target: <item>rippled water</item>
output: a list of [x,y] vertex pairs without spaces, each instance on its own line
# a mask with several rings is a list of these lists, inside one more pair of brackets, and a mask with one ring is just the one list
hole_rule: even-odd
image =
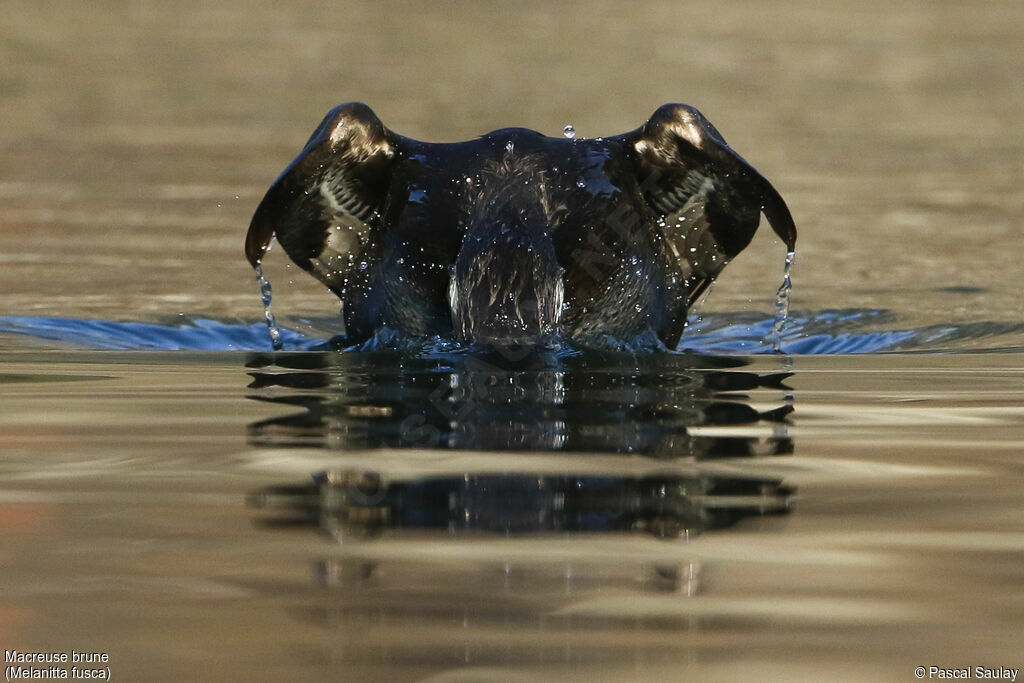
[[[625,14],[610,3],[419,6],[299,3],[40,3],[12,0],[0,30],[0,403],[0,643],[17,651],[104,652],[118,680],[894,680],[915,680],[915,666],[1024,668],[1020,625],[1024,622],[1024,278],[1019,264],[1024,198],[1024,92],[1019,88],[1024,7],[1005,2],[811,3],[645,3]],[[677,354],[466,349],[435,341],[411,347],[387,332],[360,350],[337,348],[337,300],[275,250],[265,258],[283,350],[272,351],[260,295],[241,248],[248,219],[263,192],[329,107],[362,98],[396,131],[426,140],[463,139],[506,125],[527,125],[552,136],[615,134],[637,126],[661,103],[680,99],[698,106],[787,199],[800,230],[790,315],[779,331],[775,306],[785,249],[763,230],[694,312]]]
[[[1024,349],[1024,323],[997,323],[939,324],[907,330],[892,311],[851,309],[809,313],[797,312],[787,317],[785,326],[780,328],[778,317],[765,318],[756,314],[723,314],[692,318],[677,351],[707,354],[754,354],[782,352],[796,354],[854,354],[887,351],[985,351],[1004,352]],[[336,319],[296,320],[294,328],[274,326],[279,336],[268,334],[266,323],[203,319],[181,315],[165,323],[150,323],[0,315],[0,331],[91,348],[131,350],[258,350],[275,348],[289,350],[330,350],[342,324]],[[459,346],[439,340],[407,340],[385,333],[367,343],[351,349],[415,348],[427,352]]]
[[1024,437],[1024,357],[1017,354],[712,357],[616,354],[524,356],[450,354],[418,359],[397,352],[21,352],[6,353],[0,366],[4,452],[0,507],[3,526],[5,642],[20,648],[88,648],[111,653],[111,671],[128,679],[154,679],[208,678],[368,679],[735,678],[813,678],[840,666],[873,678],[900,679],[921,663],[991,662],[1014,665],[1019,649],[1023,501],[1018,473]]

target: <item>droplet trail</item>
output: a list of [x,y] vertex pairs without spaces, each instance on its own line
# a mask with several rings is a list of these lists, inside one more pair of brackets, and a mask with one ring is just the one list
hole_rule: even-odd
[[771,337],[774,353],[782,353],[782,335],[789,316],[792,284],[791,277],[791,272],[795,257],[795,251],[787,252],[784,268],[783,279],[776,295],[775,315]]
[[272,296],[272,289],[269,281],[263,274],[261,262],[257,262],[254,267],[256,272],[256,278],[259,285],[261,297],[264,309],[264,313],[272,348],[275,352],[282,350],[283,346],[280,329],[271,308]]

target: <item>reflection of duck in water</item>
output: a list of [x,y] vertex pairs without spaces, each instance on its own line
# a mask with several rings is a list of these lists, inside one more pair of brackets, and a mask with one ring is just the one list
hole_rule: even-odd
[[391,133],[364,104],[350,103],[330,111],[300,154],[268,191],[253,217],[246,243],[247,259],[256,266],[275,234],[290,258],[323,282],[342,299],[347,336],[351,342],[363,341],[384,325],[412,335],[455,337],[470,341],[522,341],[555,334],[580,342],[659,340],[671,349],[681,337],[687,310],[726,265],[751,241],[762,212],[791,251],[797,234],[787,206],[772,186],[726,144],[719,133],[695,108],[679,104],[663,105],[641,128],[619,136],[590,139],[551,138],[525,129],[503,129],[464,143],[424,143]]
[[327,530],[363,535],[376,533],[386,528],[501,532],[507,534],[529,534],[581,532],[646,532],[659,537],[695,536],[707,530],[728,528],[746,517],[785,514],[791,510],[795,489],[774,478],[702,473],[616,474],[557,474],[538,472],[523,474],[469,473],[389,481],[376,472],[347,469],[316,473],[311,483],[274,485],[250,493],[248,503],[272,512],[264,521],[270,524],[318,525]]
[[250,356],[253,399],[289,408],[288,413],[255,422],[249,426],[249,444],[263,447],[329,449],[347,453],[376,449],[453,449],[471,452],[557,452],[634,454],[670,461],[681,459],[703,460],[789,454],[794,446],[784,425],[793,408],[788,402],[770,410],[759,410],[750,405],[785,400],[787,374],[761,374],[739,370],[741,359],[683,355],[604,353],[588,350],[565,358],[554,352],[532,353],[520,362],[509,361],[500,353],[477,352],[420,358],[390,353],[356,354],[299,353]]

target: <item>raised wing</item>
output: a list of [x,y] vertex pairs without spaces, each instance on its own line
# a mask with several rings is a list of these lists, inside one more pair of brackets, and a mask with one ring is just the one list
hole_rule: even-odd
[[764,213],[773,229],[791,252],[795,247],[796,229],[786,204],[768,181],[727,145],[722,136],[698,110],[685,104],[666,104],[659,108],[643,127],[622,137],[633,146],[638,158],[640,188],[651,207],[664,218],[661,226],[664,246],[670,258],[677,263],[685,275],[687,307],[696,301],[730,260],[749,244]]
[[380,222],[380,215],[390,182],[396,136],[386,129],[369,107],[360,103],[347,103],[334,108],[317,128],[298,157],[289,165],[268,191],[253,216],[247,236],[245,250],[247,258],[255,268],[275,236],[287,254],[296,264],[312,273],[341,296],[363,253],[372,248]]

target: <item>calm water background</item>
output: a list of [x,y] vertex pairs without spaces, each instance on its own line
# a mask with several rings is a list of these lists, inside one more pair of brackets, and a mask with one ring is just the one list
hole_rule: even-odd
[[[914,666],[1024,668],[1024,329],[1021,223],[1024,216],[1024,5],[1015,2],[793,3],[448,3],[442,8],[407,3],[11,2],[4,5],[0,39],[0,644],[18,650],[103,650],[120,680],[550,680],[914,679]],[[393,130],[425,140],[456,140],[515,124],[556,136],[570,122],[582,137],[624,132],[669,100],[696,104],[787,199],[800,230],[788,354],[720,358],[552,357],[525,364],[498,359],[309,353],[269,357],[256,285],[240,249],[249,217],[262,194],[331,105],[365,100]],[[688,347],[704,351],[761,351],[785,249],[765,229],[725,273],[695,317]],[[266,265],[292,349],[309,348],[330,334],[337,301],[273,250]]]

